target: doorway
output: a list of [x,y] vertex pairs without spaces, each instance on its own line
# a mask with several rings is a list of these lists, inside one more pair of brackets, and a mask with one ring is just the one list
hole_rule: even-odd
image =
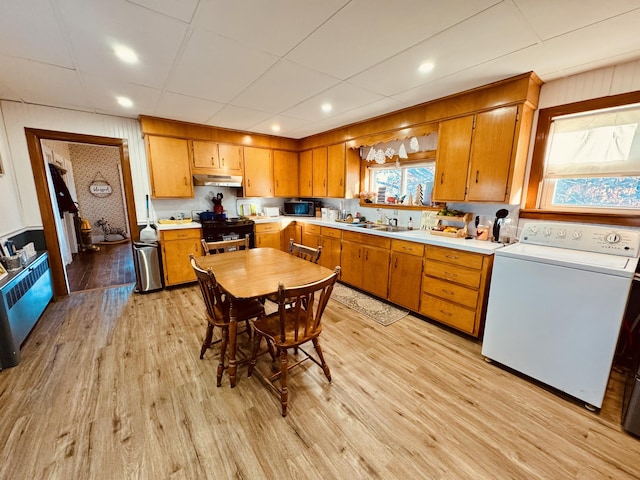
[[[127,267],[122,265],[121,261],[131,258],[131,268],[133,268],[133,241],[137,240],[138,231],[133,192],[133,185],[127,143],[125,139],[25,128],[25,131],[42,220],[45,240],[48,252],[54,290],[54,295],[58,297],[68,295],[70,291],[68,277],[62,252],[64,247],[60,242],[59,227],[56,222],[57,208],[51,201],[51,189],[48,183],[45,159],[42,145],[42,141],[57,141],[70,143],[113,147],[117,148],[120,166],[125,215],[128,226],[129,238],[117,245],[107,245],[97,253],[103,254],[89,257],[78,263],[77,270],[87,277],[83,289],[88,285],[96,285],[88,288],[101,288],[106,280],[120,282],[129,275]],[[110,274],[114,265],[124,273],[125,277]],[[84,282],[77,282],[82,286]],[[132,279],[135,281],[135,272]]]

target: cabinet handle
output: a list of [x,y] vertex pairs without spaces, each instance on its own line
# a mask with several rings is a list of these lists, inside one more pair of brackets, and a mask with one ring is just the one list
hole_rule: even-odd
[[444,272],[444,276],[448,278],[455,279],[459,275],[451,273],[447,272]]
[[396,257],[395,261],[394,268],[397,268],[398,266],[398,260]]
[[366,251],[365,254],[365,261],[368,261],[368,251]]
[[326,187],[326,179],[324,179],[323,182],[323,187]]
[[342,188],[343,184],[343,180],[341,177],[340,181],[340,185]]
[[440,310],[440,314],[441,313],[446,316],[452,316],[452,313],[442,310]]
[[309,185],[309,188],[311,188],[311,183],[312,183],[310,179],[309,183],[308,187]]
[[449,290],[442,289],[441,292],[448,295],[454,295],[454,292]]
[[224,168],[225,165],[225,161],[224,156],[221,160],[221,163]]
[[214,166],[215,166],[215,160],[213,156],[211,156],[211,165]]
[[187,177],[184,177],[184,183],[185,187],[187,184],[188,186]]
[[443,184],[444,175],[444,171],[441,175],[441,179],[440,183]]
[[250,187],[250,179],[247,179],[247,186]]
[[279,180],[276,180],[276,187],[279,187]]
[[479,177],[479,170],[476,171],[475,183],[478,183]]
[[455,255],[452,255],[446,254],[445,257],[451,259],[455,259],[456,261],[459,257]]

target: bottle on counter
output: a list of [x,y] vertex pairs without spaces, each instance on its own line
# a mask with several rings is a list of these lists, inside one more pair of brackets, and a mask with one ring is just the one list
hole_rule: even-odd
[[410,216],[407,226],[408,230],[413,230],[413,222],[411,217]]

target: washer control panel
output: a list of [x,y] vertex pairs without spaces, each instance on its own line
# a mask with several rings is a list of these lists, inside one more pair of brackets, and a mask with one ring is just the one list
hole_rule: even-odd
[[532,244],[571,249],[583,251],[610,254],[635,258],[639,256],[640,248],[640,231],[636,230],[621,228],[602,226],[548,222],[533,222],[525,225],[520,237],[520,242]]

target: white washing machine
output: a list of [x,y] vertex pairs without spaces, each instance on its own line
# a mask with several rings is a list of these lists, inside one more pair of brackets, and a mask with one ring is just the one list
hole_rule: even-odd
[[496,251],[491,282],[482,350],[484,356],[585,402],[588,409],[601,408],[609,377],[618,337],[638,260],[640,244],[640,232],[634,230],[588,225],[548,222],[526,224],[519,242]]

